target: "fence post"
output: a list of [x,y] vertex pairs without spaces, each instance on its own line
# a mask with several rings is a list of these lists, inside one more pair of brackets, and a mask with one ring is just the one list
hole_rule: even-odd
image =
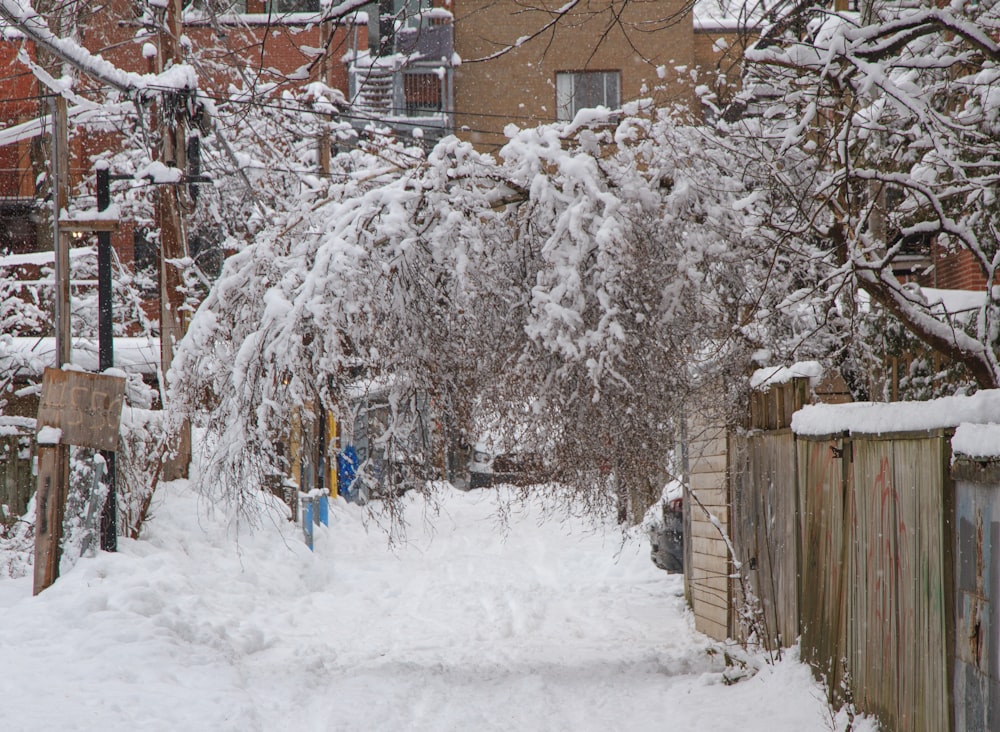
[[306,545],[312,552],[314,549],[314,533],[313,528],[314,518],[314,500],[312,496],[304,494],[300,494],[300,499],[303,507],[302,514],[302,526]]
[[319,496],[318,501],[318,522],[325,526],[329,525],[329,491],[324,491],[322,495]]

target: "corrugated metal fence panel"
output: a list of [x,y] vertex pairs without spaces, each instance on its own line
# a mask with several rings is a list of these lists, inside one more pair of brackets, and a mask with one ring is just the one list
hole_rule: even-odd
[[933,732],[949,729],[947,661],[947,578],[945,563],[950,544],[945,533],[944,496],[944,437],[853,440],[853,488],[849,487],[848,518],[854,535],[850,539],[850,568],[847,585],[848,617],[847,654],[855,701],[860,709],[876,714],[887,730]]
[[[792,645],[798,635],[798,534],[795,438],[789,429],[775,432],[756,432],[735,437],[730,453],[733,511],[732,532],[734,544],[742,565],[742,574],[759,603],[761,627],[749,628],[757,631],[759,641],[769,648]],[[734,611],[738,621],[750,609],[741,593],[737,593]],[[740,626],[740,632],[744,640],[748,629]]]
[[[801,533],[801,569],[799,602],[803,660],[812,665],[826,682],[828,690],[834,699],[839,699],[844,668],[842,662],[846,641],[846,577],[845,468],[844,439],[813,441],[800,438],[797,443],[800,499]],[[845,459],[849,465],[849,453]]]
[[8,506],[10,516],[20,516],[24,514],[34,488],[34,478],[32,474],[30,452],[32,441],[30,436],[7,435],[0,437],[0,504]]
[[960,472],[956,482],[956,554],[955,565],[956,621],[954,681],[956,730],[967,732],[992,732],[1000,728],[1000,466],[990,466],[987,471],[967,462],[956,464],[956,471],[967,468],[964,478]]

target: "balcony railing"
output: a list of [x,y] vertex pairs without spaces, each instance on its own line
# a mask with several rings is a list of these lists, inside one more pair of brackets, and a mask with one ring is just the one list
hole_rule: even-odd
[[453,25],[435,17],[422,21],[418,27],[400,29],[395,36],[395,54],[375,58],[366,52],[358,55],[349,65],[350,96],[355,122],[362,127],[373,121],[380,122],[400,130],[419,128],[436,137],[453,131]]

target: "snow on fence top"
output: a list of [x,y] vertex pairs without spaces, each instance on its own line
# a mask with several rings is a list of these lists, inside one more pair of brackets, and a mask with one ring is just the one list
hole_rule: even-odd
[[953,455],[974,458],[980,458],[993,459],[1000,458],[1000,424],[993,423],[985,424],[971,424],[965,423],[958,426],[951,442]]
[[904,402],[882,403],[863,402],[834,405],[806,405],[792,416],[792,429],[796,434],[818,436],[844,433],[859,434],[883,434],[958,427],[964,423],[983,425],[1000,422],[1000,390],[984,390],[970,396],[953,396],[921,402]]
[[794,364],[788,367],[780,366],[768,367],[757,369],[750,378],[750,387],[755,390],[766,390],[776,385],[787,383],[796,378],[809,378],[813,387],[822,378],[824,371],[820,363],[816,361],[806,361]]

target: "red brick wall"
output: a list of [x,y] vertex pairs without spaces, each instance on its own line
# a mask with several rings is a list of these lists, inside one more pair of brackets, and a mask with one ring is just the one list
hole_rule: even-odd
[[[32,74],[16,60],[21,43],[0,43],[0,129],[10,127],[39,116],[39,105],[37,84]],[[6,197],[21,196],[32,196],[34,192],[34,177],[30,170],[29,143],[22,143],[0,147],[0,196]],[[30,45],[27,50],[32,55]]]
[[986,278],[974,256],[968,250],[962,249],[956,252],[950,252],[938,244],[934,244],[932,248],[934,263],[934,286],[942,289],[981,290],[985,289],[986,283]]

